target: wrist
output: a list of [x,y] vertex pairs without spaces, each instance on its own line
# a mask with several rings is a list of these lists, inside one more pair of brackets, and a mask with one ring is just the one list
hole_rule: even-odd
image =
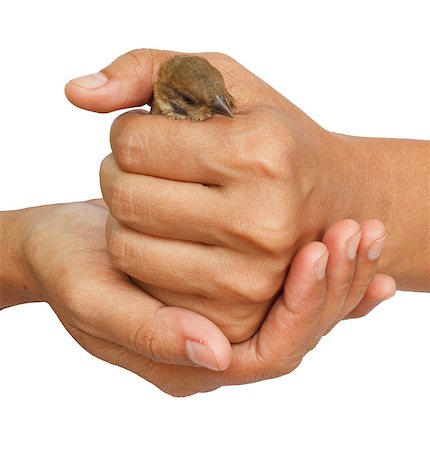
[[361,222],[367,219],[377,219],[383,222],[387,231],[387,242],[380,259],[379,270],[394,277],[399,289],[412,290],[430,290],[430,244],[429,240],[430,222],[429,216],[430,194],[430,142],[408,140],[355,137],[329,133],[328,144],[321,153],[317,174],[321,188],[316,195],[320,213],[324,216],[321,231],[325,230],[329,224],[343,218],[351,218]]
[[31,234],[31,230],[38,218],[42,214],[45,207],[39,207],[13,211],[0,212],[0,227],[1,231],[0,238],[0,309],[18,304],[36,301],[40,301],[41,298],[38,287],[28,262],[27,253],[27,248],[31,248],[31,244],[29,238]]

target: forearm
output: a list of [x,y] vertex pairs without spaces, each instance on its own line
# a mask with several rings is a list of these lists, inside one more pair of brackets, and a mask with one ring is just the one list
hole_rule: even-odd
[[[332,186],[332,195],[338,198],[337,210],[332,220],[337,220],[344,214],[359,221],[371,218],[380,220],[385,224],[388,238],[380,262],[380,270],[394,277],[399,289],[425,291],[430,291],[430,141],[391,139],[363,138],[338,135],[334,135],[338,152],[346,152],[348,161],[347,175],[344,180],[346,187],[343,191],[337,186]],[[341,201],[344,205],[345,211],[338,207]]]
[[25,251],[25,247],[27,243],[26,239],[36,218],[43,213],[43,207],[12,211],[0,212],[0,309],[22,303],[39,300],[38,290],[32,277],[30,268],[26,260]]

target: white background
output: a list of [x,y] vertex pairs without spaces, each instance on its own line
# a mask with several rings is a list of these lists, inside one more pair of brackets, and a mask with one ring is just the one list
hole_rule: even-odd
[[[428,1],[270,1],[253,2],[215,1],[28,1],[1,2],[0,11],[1,68],[0,73],[0,209],[13,209],[46,203],[76,201],[100,196],[97,173],[100,161],[109,151],[109,125],[117,114],[97,115],[74,108],[63,96],[63,84],[73,77],[98,71],[119,55],[138,46],[186,51],[219,51],[230,54],[276,88],[326,128],[347,134],[430,139],[430,35]],[[295,372],[282,378],[246,386],[222,388],[214,392],[181,399],[171,398],[135,375],[91,357],[74,342],[46,304],[27,305],[0,311],[0,446],[1,450],[30,449],[284,449],[430,449],[429,294],[399,293],[364,319],[342,323],[320,343]]]

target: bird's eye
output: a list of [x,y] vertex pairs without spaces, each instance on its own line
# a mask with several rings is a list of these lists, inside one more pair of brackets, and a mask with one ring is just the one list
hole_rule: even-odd
[[181,94],[182,98],[186,104],[187,103],[189,105],[195,105],[196,103],[193,99],[188,96],[184,94]]

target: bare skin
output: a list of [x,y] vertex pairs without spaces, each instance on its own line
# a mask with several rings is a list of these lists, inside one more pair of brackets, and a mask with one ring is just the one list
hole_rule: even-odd
[[[335,212],[346,218],[340,211],[342,198],[351,212],[351,197],[357,204],[356,212],[361,210],[359,188],[369,192],[365,177],[355,170],[356,181],[348,178],[340,159],[336,165],[322,165],[341,176],[337,185],[328,183],[329,176],[302,161],[296,161],[293,169],[303,169],[305,188],[308,173],[316,172],[336,194],[334,204],[321,200],[314,224],[305,214],[306,226],[322,227],[302,236],[302,243],[290,229],[289,270],[285,283],[280,283],[281,294],[265,304],[268,314],[260,328],[251,338],[239,344],[230,344],[219,328],[203,316],[188,309],[165,306],[155,298],[137,288],[112,262],[118,262],[115,240],[121,245],[121,235],[109,234],[109,248],[105,243],[104,228],[107,212],[101,202],[50,206],[0,214],[1,239],[0,270],[0,306],[4,307],[28,301],[48,301],[69,331],[81,345],[94,355],[137,373],[173,395],[187,395],[216,388],[221,385],[244,383],[288,373],[298,365],[305,354],[342,318],[362,316],[395,292],[395,282],[390,276],[377,274],[378,255],[374,243],[384,244],[385,229],[379,221],[366,221],[360,224],[352,220],[342,220],[329,227],[325,233],[322,217],[334,219]],[[151,82],[148,67],[156,66],[155,56],[167,57],[165,53],[138,51],[127,55],[108,68],[89,89],[82,86],[82,80],[76,80],[67,86],[66,93],[77,106],[102,112],[143,104],[149,97]],[[386,269],[402,275],[401,280],[418,290],[428,286],[428,272],[419,268],[416,275],[401,259],[400,250],[405,250],[405,243],[396,243],[399,258],[387,259],[385,251],[382,256]],[[243,81],[249,81],[248,90],[257,96],[259,87],[266,90],[265,98],[273,100],[281,96],[251,74],[223,55],[212,55],[214,66],[232,69],[231,81],[235,76],[234,69],[242,71]],[[283,98],[290,107],[292,130],[304,128],[311,142],[315,136],[307,132],[320,128]],[[261,258],[260,247],[271,250],[276,246],[248,233],[243,236],[235,234],[242,247],[230,247],[238,253],[250,250],[243,242],[257,243],[256,259]],[[229,317],[232,305],[227,302],[214,313],[209,307],[206,311],[215,321],[234,333]],[[257,158],[252,151],[247,174],[257,177],[260,172],[271,172],[270,158]],[[249,112],[243,111],[244,118],[269,118],[276,106],[258,105]],[[155,167],[158,162],[139,152],[130,154],[137,166]],[[338,156],[352,146],[341,144],[343,137],[323,131],[335,139],[332,144]],[[252,318],[254,298],[245,300],[235,314],[248,314]],[[290,193],[288,200],[292,220],[298,215],[293,206],[302,204]],[[202,345],[208,352],[190,352],[186,343],[190,340]],[[111,177],[120,176],[115,189],[123,190],[122,177],[127,171],[123,169]],[[240,331],[243,337],[256,325],[250,320]],[[166,303],[173,305],[179,300],[171,290],[172,300],[166,294]],[[294,151],[289,162],[302,157],[298,151]],[[303,244],[319,236],[323,242]],[[302,186],[290,176],[287,184]],[[155,248],[154,259],[160,263],[160,255]],[[215,124],[224,118],[215,118],[206,122]],[[363,148],[370,152],[372,139]],[[149,65],[142,64],[142,57],[149,58]],[[425,166],[415,167],[422,176]],[[124,227],[110,218],[114,227]],[[150,254],[144,264],[153,264]],[[429,143],[417,143],[426,150]],[[249,148],[255,147],[251,134]],[[222,220],[216,225],[224,232]],[[412,236],[412,251],[417,250]],[[313,197],[322,200],[313,189]],[[182,165],[176,154],[175,164]],[[160,131],[167,131],[159,121]],[[423,192],[418,181],[418,194]],[[400,270],[395,264],[408,267]],[[259,163],[252,171],[253,161]],[[191,168],[185,159],[184,167]],[[159,270],[167,270],[162,263]],[[423,261],[419,252],[416,259]],[[139,119],[148,119],[139,113]],[[294,256],[294,250],[303,246]],[[323,270],[328,257],[327,270]],[[417,141],[405,141],[412,145]]]
[[[260,330],[250,339],[240,344],[231,345],[219,329],[206,318],[186,309],[165,306],[138,288],[109,261],[103,227],[109,212],[102,201],[46,206],[18,211],[0,213],[1,238],[0,271],[0,308],[30,301],[47,301],[70,334],[91,354],[132,371],[143,377],[171,395],[180,396],[212,390],[222,385],[247,383],[291,372],[306,354],[331,327],[344,318],[364,316],[380,302],[395,293],[395,282],[387,275],[374,275],[378,260],[368,260],[367,244],[377,235],[384,233],[384,227],[378,221],[369,221],[360,226],[352,220],[342,221],[330,228],[324,238],[325,244],[314,242],[307,245],[294,257],[283,294],[276,300]],[[345,238],[358,229],[361,237],[356,257],[353,261],[345,256]],[[210,353],[192,353],[197,362],[189,358],[187,341],[193,341],[209,349]],[[362,283],[363,294],[359,297],[350,296],[350,285]]]
[[[143,289],[166,303],[195,310],[217,323],[232,342],[239,342],[253,336],[280,291],[291,260],[296,251],[310,241],[321,238],[329,226],[342,218],[349,217],[361,222],[370,218],[378,218],[386,225],[388,241],[380,262],[380,270],[394,277],[400,289],[430,291],[429,205],[430,141],[360,138],[340,135],[323,129],[281,95],[229,57],[218,54],[202,54],[223,74],[228,90],[236,100],[237,114],[233,120],[218,116],[202,123],[176,122],[135,110],[122,115],[114,122],[111,132],[112,155],[106,158],[101,169],[102,192],[111,212],[107,225],[108,249],[114,264],[139,282]],[[75,105],[95,111],[107,111],[144,104],[149,101],[158,66],[173,53],[144,50],[137,50],[124,55],[101,72],[107,83],[95,89],[83,88],[79,79],[66,85],[66,94]],[[379,235],[370,245],[376,254],[385,236]]]

